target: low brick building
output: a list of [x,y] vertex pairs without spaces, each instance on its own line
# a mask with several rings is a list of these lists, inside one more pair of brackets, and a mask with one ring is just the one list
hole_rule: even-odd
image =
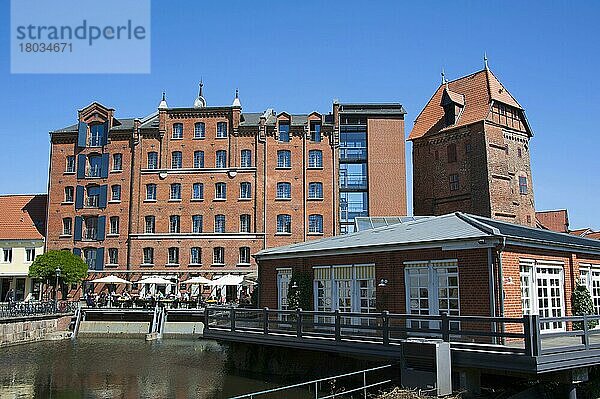
[[[462,213],[417,219],[361,231],[352,234],[264,250],[256,255],[259,271],[260,306],[286,309],[289,284],[294,273],[304,273],[313,281],[314,310],[366,313],[387,310],[394,313],[436,315],[444,312],[450,315],[496,316],[519,317],[525,314],[537,314],[547,317],[571,316],[571,293],[577,284],[586,284],[593,297],[596,313],[600,315],[600,291],[596,287],[600,286],[600,241],[583,238]],[[541,326],[545,330],[560,330],[566,327],[563,323]]]

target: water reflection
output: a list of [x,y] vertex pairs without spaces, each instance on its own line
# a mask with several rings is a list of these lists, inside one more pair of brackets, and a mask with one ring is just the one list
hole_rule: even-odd
[[[216,343],[211,341],[189,340],[164,340],[160,342],[147,342],[137,339],[81,338],[75,342],[67,341],[44,342],[3,348],[0,352],[0,398],[117,398],[195,398],[218,399],[269,388],[279,385],[231,374],[226,369],[226,352]],[[296,398],[307,397],[301,393]]]

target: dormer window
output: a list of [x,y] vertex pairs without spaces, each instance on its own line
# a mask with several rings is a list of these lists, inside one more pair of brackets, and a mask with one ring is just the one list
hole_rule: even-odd
[[103,146],[106,142],[105,138],[106,134],[105,124],[95,124],[90,126],[90,147],[98,147]]
[[461,111],[464,106],[464,96],[460,94],[456,93],[452,91],[446,86],[442,98],[442,102],[441,104],[444,110],[444,118],[445,126],[452,126],[457,122],[460,115]]

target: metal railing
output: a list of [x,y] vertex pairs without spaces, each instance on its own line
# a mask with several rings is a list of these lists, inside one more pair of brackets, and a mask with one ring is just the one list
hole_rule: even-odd
[[[277,393],[278,395],[290,390],[305,389],[312,392],[315,399],[319,399],[340,398],[346,395],[358,392],[362,392],[362,396],[366,399],[369,390],[377,387],[381,387],[392,382],[392,379],[388,378],[378,379],[374,382],[368,381],[367,375],[393,367],[393,365],[385,365],[359,371],[342,374],[310,381],[256,392],[233,397],[229,399],[253,399],[268,395]],[[337,384],[341,379],[348,379],[351,377],[361,377],[360,386],[347,389],[342,389],[338,392],[323,392],[322,386],[328,383],[333,383]],[[276,396],[280,398],[285,396]]]
[[376,313],[351,313],[335,311],[318,311],[284,310],[207,307],[204,314],[205,335],[218,338],[219,332],[253,335],[269,335],[284,339],[288,337],[292,340],[303,339],[321,342],[327,340],[352,344],[398,345],[410,338],[438,339],[451,343],[453,349],[479,349],[534,357],[567,353],[575,357],[587,351],[600,349],[600,315],[541,318],[537,315],[527,315],[518,318],[500,317],[396,314],[386,312]]
[[78,307],[80,303],[72,301],[60,301],[56,302],[52,301],[44,301],[42,302],[12,302],[0,303],[0,319],[6,319],[33,316],[74,313]]

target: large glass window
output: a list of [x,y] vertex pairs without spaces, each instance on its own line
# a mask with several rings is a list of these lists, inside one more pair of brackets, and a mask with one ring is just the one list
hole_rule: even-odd
[[368,194],[365,192],[340,192],[340,209],[341,213],[340,217],[342,222],[353,222],[356,216],[368,216]]
[[285,182],[279,182],[277,183],[277,187],[276,198],[279,199],[291,199],[291,183]]
[[[556,318],[565,316],[564,303],[564,278],[563,273],[564,263],[552,262],[529,259],[520,259],[519,264],[520,268],[521,298],[523,314],[537,314],[542,318]],[[565,329],[565,323],[560,321],[540,323],[540,327],[543,332],[550,331],[560,331]]]
[[342,126],[340,133],[340,143],[339,152],[340,160],[354,161],[367,160],[367,139],[366,126]]
[[284,269],[279,269],[277,272],[278,301],[278,309],[283,310],[288,310],[288,296],[289,284],[291,280],[292,276],[292,269],[286,268]]
[[290,168],[291,166],[291,152],[288,150],[278,150],[277,153],[277,167],[280,168]]
[[367,176],[367,163],[341,163],[339,173],[340,188],[345,189],[368,189]]

